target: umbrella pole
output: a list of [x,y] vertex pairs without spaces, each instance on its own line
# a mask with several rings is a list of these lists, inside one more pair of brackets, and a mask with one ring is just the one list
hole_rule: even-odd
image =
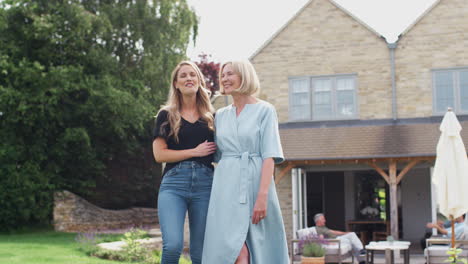
[[454,248],[455,248],[455,235],[454,224],[454,220],[453,215],[450,215],[451,225],[451,232],[452,230],[451,235],[452,233],[451,240],[451,247]]

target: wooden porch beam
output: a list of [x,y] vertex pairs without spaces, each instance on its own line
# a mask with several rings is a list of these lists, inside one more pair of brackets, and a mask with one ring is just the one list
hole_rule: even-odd
[[396,240],[398,240],[399,236],[398,223],[398,211],[397,188],[398,188],[397,181],[397,161],[395,160],[391,160],[389,164],[390,194],[390,221],[391,233],[392,237]]
[[410,169],[414,167],[416,164],[420,162],[420,160],[419,159],[415,159],[408,163],[404,169],[398,174],[396,181],[397,184],[399,184],[402,179]]
[[431,161],[435,159],[435,157],[407,157],[405,158],[384,158],[368,159],[330,160],[298,160],[288,161],[286,167],[282,168],[278,175],[275,178],[275,183],[278,184],[289,170],[296,166],[318,165],[333,164],[347,164],[352,163],[356,164],[360,163],[362,164],[366,164],[373,168],[383,177],[386,182],[390,185],[390,178],[388,174],[382,169],[377,165],[377,162],[402,162],[409,161],[406,167],[400,172],[396,178],[397,185],[403,178],[406,174],[411,169],[417,164],[422,161]]
[[275,184],[278,184],[281,180],[286,174],[286,173],[292,169],[295,165],[294,163],[289,162],[288,165],[281,170],[275,180]]
[[376,163],[372,162],[368,163],[368,165],[372,167],[384,178],[388,185],[389,183],[390,185],[390,179],[386,172],[379,167]]
[[435,158],[435,156],[421,156],[417,157],[400,157],[390,158],[392,157],[384,158],[361,158],[339,159],[328,159],[318,160],[314,159],[306,160],[308,159],[300,160],[287,160],[286,162],[289,164],[295,164],[296,166],[319,165],[325,165],[348,164],[358,164],[381,163],[387,163],[391,160],[394,160],[398,162],[410,162],[413,160],[417,159],[421,161],[433,161]]

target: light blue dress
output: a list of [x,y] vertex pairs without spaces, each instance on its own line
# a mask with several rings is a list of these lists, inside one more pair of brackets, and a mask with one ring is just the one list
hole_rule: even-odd
[[275,185],[273,179],[269,187],[267,210],[267,216],[257,224],[252,224],[252,214],[261,178],[262,159],[273,158],[276,164],[284,160],[280,141],[276,111],[272,105],[264,101],[260,101],[254,104],[247,104],[238,116],[236,116],[236,108],[231,105],[218,110],[216,114],[215,123],[216,130],[215,137],[218,150],[215,161],[220,159],[215,170],[206,226],[202,264],[233,264],[237,258],[245,241],[250,251],[250,264],[282,264],[289,263],[288,258],[287,244],[283,222]]

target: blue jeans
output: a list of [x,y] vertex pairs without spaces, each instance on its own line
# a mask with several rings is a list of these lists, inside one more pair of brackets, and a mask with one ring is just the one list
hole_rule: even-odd
[[160,188],[158,198],[158,213],[163,242],[163,248],[161,264],[178,264],[183,247],[184,222],[186,213],[188,211],[190,234],[190,255],[193,264],[200,264],[202,255],[206,221],[213,177],[213,170],[195,161],[185,161],[178,164],[164,175]]

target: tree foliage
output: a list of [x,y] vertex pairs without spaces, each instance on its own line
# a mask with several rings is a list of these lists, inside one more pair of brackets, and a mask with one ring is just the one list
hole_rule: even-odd
[[210,61],[210,59],[211,55],[205,54],[203,53],[198,56],[200,60],[199,62],[196,62],[197,66],[199,67],[203,74],[204,75],[207,87],[212,93],[213,96],[216,91],[219,91],[219,77],[220,63],[218,62]]
[[[45,222],[50,221],[53,191],[65,189],[81,194],[89,193],[99,182],[114,186],[119,182],[110,173],[114,167],[123,168],[127,183],[154,180],[154,170],[148,157],[151,139],[152,119],[158,107],[166,97],[171,70],[184,56],[190,37],[195,37],[197,30],[197,19],[193,10],[188,7],[185,0],[161,0],[157,1],[137,0],[71,0],[67,1],[51,0],[5,0],[0,3],[0,222],[0,228],[12,228],[33,222]],[[119,188],[126,190],[141,188],[142,184],[137,185]],[[154,190],[155,183],[147,186]]]

